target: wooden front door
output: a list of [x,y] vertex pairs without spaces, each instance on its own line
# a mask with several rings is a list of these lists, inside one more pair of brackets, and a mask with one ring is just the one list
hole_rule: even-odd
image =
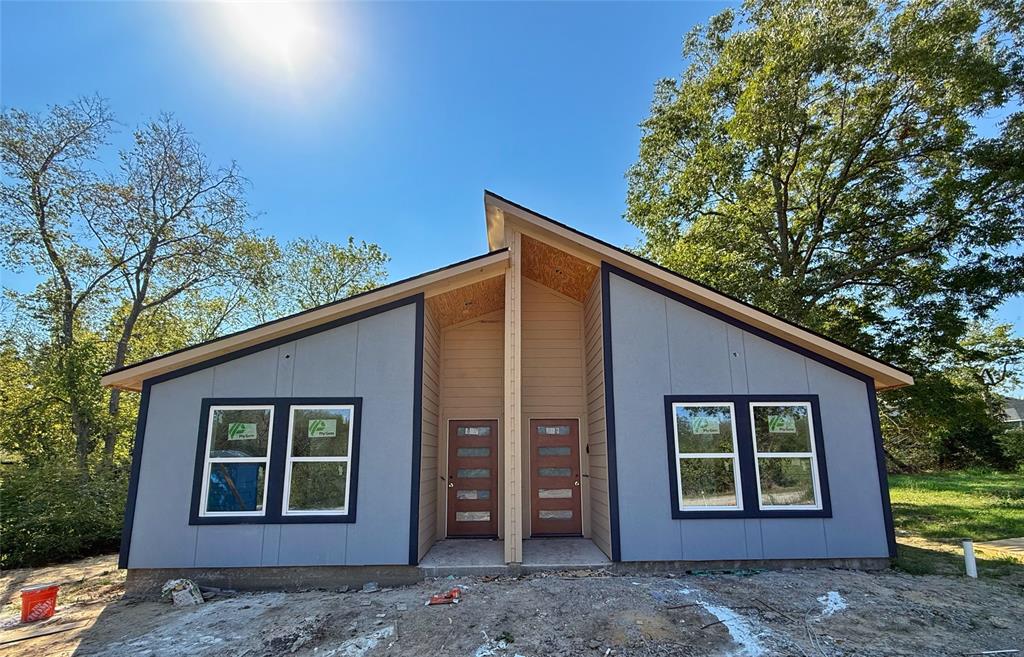
[[497,453],[499,447],[498,424],[496,420],[450,420],[449,425],[448,448],[447,531],[448,537],[497,537],[498,460]]
[[580,444],[578,419],[568,420],[530,420],[531,513],[531,536],[578,536],[582,534],[581,500]]

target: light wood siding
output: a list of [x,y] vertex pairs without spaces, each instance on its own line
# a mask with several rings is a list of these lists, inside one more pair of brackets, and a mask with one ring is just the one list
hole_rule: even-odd
[[[522,350],[524,439],[523,460],[523,473],[529,473],[529,419],[580,419],[581,450],[587,443],[585,388],[584,384],[583,305],[530,279],[523,279],[523,330]],[[529,475],[523,474],[523,503],[524,536],[530,536],[530,506]],[[588,500],[584,489],[583,509],[584,535],[588,534]],[[585,464],[581,474],[586,474]]]
[[420,497],[419,510],[418,553],[421,560],[433,545],[437,533],[438,505],[439,423],[440,399],[440,360],[441,338],[434,312],[427,306],[424,310],[423,387],[422,392],[422,442],[420,472]]
[[589,469],[591,538],[601,550],[611,557],[611,539],[610,524],[605,402],[603,333],[602,326],[602,295],[601,282],[599,277],[592,285],[584,305],[584,330],[587,409],[588,442],[589,452],[587,456]]
[[[440,474],[447,477],[447,453],[448,419],[497,419],[500,427],[503,416],[504,397],[503,392],[504,368],[504,310],[498,310],[472,320],[441,329],[441,415],[439,419],[439,460]],[[445,535],[446,494],[437,496],[438,524],[436,529],[440,538]],[[495,443],[499,459],[499,496],[503,483],[504,460],[500,436]],[[504,536],[502,499],[498,504],[498,518],[499,536]]]

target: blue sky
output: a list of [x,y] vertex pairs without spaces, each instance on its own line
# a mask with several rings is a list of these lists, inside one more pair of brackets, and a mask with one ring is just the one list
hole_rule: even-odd
[[[623,220],[626,170],[637,155],[639,124],[647,113],[655,80],[679,73],[682,35],[727,5],[718,2],[662,3],[311,4],[240,31],[238,11],[211,3],[165,2],[4,2],[0,6],[0,103],[38,111],[86,93],[108,97],[123,126],[113,146],[125,143],[133,126],[162,111],[171,111],[194,133],[213,162],[237,161],[252,185],[249,200],[263,231],[285,239],[305,234],[338,241],[351,236],[379,243],[391,255],[390,278],[402,278],[486,251],[481,192],[486,188],[624,247],[635,243],[639,233]],[[1024,301],[1016,298],[1001,310],[998,318],[1024,328]],[[5,273],[6,285],[29,285],[29,276]]]

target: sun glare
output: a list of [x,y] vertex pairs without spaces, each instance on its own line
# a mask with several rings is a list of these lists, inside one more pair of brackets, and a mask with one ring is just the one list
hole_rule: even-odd
[[313,3],[295,2],[251,2],[225,1],[220,4],[224,17],[226,35],[230,36],[230,41],[246,58],[259,66],[273,68],[286,73],[293,79],[303,77],[315,66],[324,48],[324,37],[318,24],[316,13],[317,6]]

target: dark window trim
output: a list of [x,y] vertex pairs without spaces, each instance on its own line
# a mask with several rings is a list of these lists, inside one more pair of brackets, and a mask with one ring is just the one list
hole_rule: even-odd
[[[665,395],[664,406],[668,455],[670,508],[673,519],[777,518],[828,518],[832,516],[824,441],[818,394],[784,394],[776,395],[758,394],[754,395]],[[675,454],[675,428],[672,407],[674,403],[733,403],[735,411],[734,421],[736,429],[743,510],[716,510],[700,511],[680,509],[678,497],[678,475]],[[814,436],[821,509],[761,509],[758,496],[753,441],[753,428],[750,422],[750,402],[777,402],[784,403],[801,402],[810,404]]]
[[[285,524],[352,523],[356,522],[362,402],[362,397],[224,397],[202,399],[194,469],[189,525]],[[267,475],[267,499],[264,516],[199,516],[200,509],[206,449],[208,423],[212,406],[245,406],[268,405],[274,407],[274,417],[270,447],[270,462]],[[353,429],[350,449],[349,496],[347,513],[341,514],[307,515],[289,516],[282,513],[285,467],[290,409],[294,405],[353,405]]]

